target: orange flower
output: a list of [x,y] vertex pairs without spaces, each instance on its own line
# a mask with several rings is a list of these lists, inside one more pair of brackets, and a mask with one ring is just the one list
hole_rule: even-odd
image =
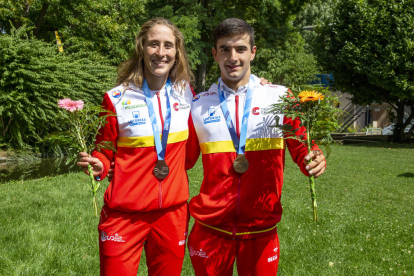
[[324,96],[322,94],[315,91],[309,91],[305,90],[305,91],[300,92],[298,96],[299,96],[300,100],[301,103],[310,101],[314,101],[323,100],[324,98]]

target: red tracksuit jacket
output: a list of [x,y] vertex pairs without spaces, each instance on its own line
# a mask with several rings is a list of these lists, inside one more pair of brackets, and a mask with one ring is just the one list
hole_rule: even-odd
[[[240,174],[235,171],[232,164],[237,155],[222,112],[218,92],[218,85],[214,83],[208,91],[197,95],[193,98],[192,117],[199,141],[199,150],[201,150],[204,170],[204,177],[199,194],[190,200],[190,213],[198,222],[214,233],[227,237],[240,239],[247,238],[255,238],[272,234],[276,231],[276,225],[281,219],[282,211],[281,198],[286,146],[293,160],[304,174],[308,176],[303,160],[307,153],[307,148],[301,143],[293,139],[285,139],[282,133],[272,126],[275,122],[274,115],[266,114],[265,109],[270,105],[279,101],[279,97],[285,95],[287,88],[282,86],[273,85],[257,86],[254,91],[248,124],[245,156],[250,164],[247,172]],[[239,135],[247,87],[240,87],[237,93],[231,92],[224,86],[228,108]],[[292,125],[293,129],[299,128],[299,121],[284,118],[280,118],[284,123]],[[198,150],[193,150],[188,154],[189,162],[195,162],[199,154]],[[301,128],[296,135],[302,134],[305,129]]]
[[[189,135],[189,123],[191,100],[194,95],[188,83],[184,88],[173,85],[170,101],[171,111],[171,123],[165,160],[169,167],[169,175],[163,180],[157,179],[152,172],[157,160],[153,132],[143,90],[131,83],[128,87],[122,85],[114,88],[105,94],[102,104],[104,108],[114,112],[117,116],[108,117],[108,123],[100,130],[100,134],[97,138],[97,143],[104,141],[112,141],[116,147],[116,153],[105,149],[100,152],[93,152],[93,156],[98,158],[105,164],[101,179],[105,178],[109,169],[111,160],[115,160],[114,176],[105,193],[104,198],[105,205],[113,209],[126,212],[141,211],[148,211],[166,208],[187,201],[189,197],[188,179],[185,168],[185,155],[187,143]],[[151,91],[152,101],[157,118],[158,128],[162,130],[166,111],[166,92],[164,87],[159,93]]]

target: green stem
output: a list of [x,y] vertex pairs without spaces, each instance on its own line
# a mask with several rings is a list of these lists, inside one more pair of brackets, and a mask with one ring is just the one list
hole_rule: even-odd
[[95,217],[97,217],[98,208],[96,196],[96,192],[99,186],[99,184],[97,184],[94,178],[92,167],[89,163],[88,165],[88,170],[91,181],[91,188],[93,195],[93,204],[95,211]]
[[[91,180],[91,188],[93,196],[93,205],[95,213],[95,217],[99,216],[98,215],[98,210],[97,197],[96,193],[100,185],[100,183],[96,181],[95,180],[92,167],[89,163],[88,168],[89,176]],[[77,121],[77,125],[75,124],[76,133],[76,137],[78,141],[78,142],[81,146],[83,152],[85,152],[89,154],[85,142],[82,138],[82,129],[80,125],[78,119]]]
[[[316,193],[315,189],[315,185],[314,176],[312,175],[309,176],[310,190],[312,202],[313,213],[313,217],[314,221],[318,221],[317,210]],[[307,137],[308,155],[311,151],[311,145],[312,147],[310,131],[309,126],[309,115],[308,113],[307,128]],[[311,158],[308,162],[309,165],[312,161],[312,159]]]
[[316,221],[318,220],[317,211],[317,206],[316,197],[315,186],[314,177],[313,175],[309,177],[310,189],[312,202],[313,214],[314,221]]

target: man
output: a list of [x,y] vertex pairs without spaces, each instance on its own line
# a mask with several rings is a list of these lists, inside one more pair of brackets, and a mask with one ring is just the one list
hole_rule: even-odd
[[[202,154],[204,177],[200,193],[190,200],[190,212],[196,221],[188,240],[189,251],[196,275],[232,275],[234,262],[237,258],[237,267],[239,275],[276,275],[279,258],[279,244],[276,227],[281,218],[282,210],[280,199],[282,190],[285,149],[287,147],[294,161],[305,175],[312,174],[317,177],[324,172],[326,163],[318,148],[308,155],[306,147],[295,139],[284,139],[282,133],[274,128],[274,115],[266,114],[266,108],[287,92],[287,87],[272,85],[260,86],[258,78],[251,74],[250,62],[254,59],[256,51],[253,28],[243,20],[235,18],[229,18],[220,23],[215,30],[213,55],[221,70],[221,77],[218,84],[213,84],[208,91],[197,95],[193,98],[192,117]],[[187,163],[196,162],[200,151],[187,152]],[[299,128],[299,121],[282,118],[285,123],[293,125],[293,129]],[[301,128],[297,134],[303,133],[305,128]],[[310,159],[314,160],[308,165]]]

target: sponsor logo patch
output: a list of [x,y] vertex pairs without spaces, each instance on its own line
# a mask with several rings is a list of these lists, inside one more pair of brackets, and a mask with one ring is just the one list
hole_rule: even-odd
[[122,106],[130,105],[131,104],[131,100],[130,99],[122,101]]
[[259,114],[266,115],[267,113],[267,109],[265,108],[256,107],[252,108],[252,114],[255,115],[261,115]]
[[218,93],[216,92],[207,92],[201,95],[201,97],[203,97],[213,95],[218,95]]
[[197,95],[193,97],[193,102],[195,102],[199,100],[200,99],[200,95]]
[[209,108],[208,111],[208,116],[207,118],[203,118],[204,124],[219,122],[220,122],[221,118],[221,116],[215,116],[215,108]]
[[216,92],[205,92],[207,93],[199,94],[193,97],[193,102],[197,101],[198,100],[202,97],[204,97],[214,95],[218,95],[218,93]]
[[116,91],[112,91],[112,96],[115,98],[117,98],[121,97],[122,93],[120,90],[114,90]]
[[108,241],[121,242],[125,242],[122,238],[122,236],[119,236],[118,233],[115,233],[115,235],[108,236],[108,234],[106,232],[102,231],[101,233],[101,237],[100,237],[102,242]]
[[133,109],[147,106],[144,102],[144,104],[135,105],[131,105],[131,100],[130,99],[122,101],[122,103],[121,103],[125,110]]
[[181,246],[185,244],[186,242],[186,240],[182,240],[180,241],[179,242],[179,246]]
[[190,108],[190,105],[187,104],[175,103],[173,105],[174,110],[177,111]]
[[252,110],[252,114],[255,115],[259,115],[260,113],[260,108],[258,107],[254,107]]
[[140,118],[140,112],[138,111],[133,111],[132,114],[133,119],[129,121],[128,122],[130,126],[132,126],[146,124],[146,118]]
[[189,247],[189,252],[191,257],[196,256],[198,256],[204,258],[209,258],[206,253],[207,252],[205,252],[201,249],[198,251],[194,250],[190,245]]

